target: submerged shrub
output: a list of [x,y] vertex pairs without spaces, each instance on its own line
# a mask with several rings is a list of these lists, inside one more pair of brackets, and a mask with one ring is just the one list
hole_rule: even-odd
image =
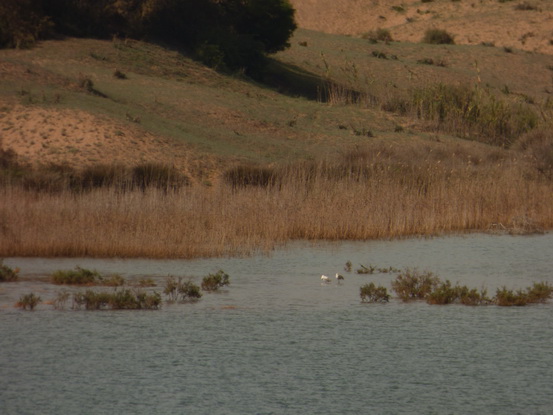
[[487,297],[487,292],[483,289],[479,291],[475,289],[469,289],[468,287],[457,284],[454,287],[448,279],[444,282],[439,282],[431,292],[427,295],[426,300],[427,304],[438,305],[455,304],[459,303],[465,305],[479,305],[490,304],[492,300]]
[[495,303],[499,306],[523,306],[528,304],[528,299],[527,294],[523,290],[519,290],[515,291],[507,289],[506,286],[496,290]]
[[161,297],[159,293],[155,292],[150,294],[140,291],[132,291],[128,289],[114,291],[113,293],[105,292],[97,292],[92,290],[88,290],[84,292],[78,292],[73,294],[73,309],[81,309],[82,306],[87,310],[99,310],[104,309],[121,310],[125,309],[129,310],[144,309],[158,309],[161,304]]
[[167,278],[164,290],[165,295],[169,296],[169,301],[184,301],[190,299],[199,299],[202,295],[200,291],[200,287],[195,284],[190,280],[185,281],[180,277],[176,279],[172,276]]
[[344,266],[344,270],[348,272],[351,272],[352,268],[352,264],[351,261],[348,260],[345,264]]
[[482,305],[486,305],[490,304],[494,301],[487,296],[487,290],[483,289],[479,291],[476,289],[467,289],[463,291],[459,300],[461,304],[471,306]]
[[64,290],[64,291],[59,292],[56,297],[53,301],[52,303],[55,309],[61,310],[65,309],[65,306],[70,296],[69,292]]
[[527,288],[527,297],[529,303],[543,303],[552,298],[553,296],[553,286],[546,282],[542,282],[540,283],[534,283],[532,287]]
[[88,310],[98,310],[108,305],[109,299],[109,294],[104,292],[97,292],[90,290],[83,292],[77,292],[73,294],[73,309],[79,309],[83,307]]
[[420,273],[415,269],[407,269],[400,273],[392,283],[392,288],[403,302],[414,300],[425,299],[439,283],[439,279],[430,272]]
[[377,267],[372,265],[369,265],[368,267],[361,264],[360,265],[360,269],[359,267],[356,271],[357,274],[372,274],[376,271]]
[[125,284],[125,280],[121,275],[117,274],[111,274],[107,276],[100,276],[97,282],[101,285],[110,286],[114,287],[121,286]]
[[435,288],[426,296],[426,300],[428,304],[437,304],[441,305],[450,304],[456,302],[460,298],[461,292],[463,288],[457,285],[453,287],[450,281],[446,280],[445,282],[441,282],[437,284]]
[[3,259],[0,259],[0,282],[13,282],[17,280],[18,278],[19,269],[17,268],[13,269],[8,266],[3,264]]
[[92,271],[78,266],[73,270],[59,270],[54,272],[50,277],[51,283],[62,285],[62,284],[71,285],[88,285],[97,283],[102,277],[97,271]]
[[382,286],[377,286],[371,282],[370,284],[366,284],[360,287],[360,296],[362,302],[379,303],[389,302],[391,296],[388,293],[386,288]]
[[40,297],[35,295],[34,293],[31,293],[26,295],[22,295],[19,300],[16,304],[16,307],[21,308],[24,310],[29,310],[31,311],[42,301]]
[[206,291],[215,291],[224,286],[228,286],[230,284],[229,275],[224,272],[223,270],[219,270],[216,274],[209,274],[208,276],[204,277],[201,284],[201,288]]
[[149,278],[142,278],[138,281],[137,285],[140,287],[154,287],[157,285],[153,279],[148,277]]
[[94,270],[89,270],[78,266],[73,270],[59,270],[50,275],[50,280],[53,284],[64,285],[89,285],[120,286],[125,285],[125,280],[120,274],[110,274],[105,276]]
[[546,282],[534,283],[532,287],[528,287],[526,290],[520,290],[514,291],[503,287],[497,290],[495,298],[495,303],[500,306],[523,306],[528,304],[543,303],[553,297],[553,287]]
[[108,305],[111,309],[117,310],[128,309],[158,309],[161,303],[161,296],[156,292],[149,294],[141,291],[135,292],[128,289],[115,291],[109,298]]

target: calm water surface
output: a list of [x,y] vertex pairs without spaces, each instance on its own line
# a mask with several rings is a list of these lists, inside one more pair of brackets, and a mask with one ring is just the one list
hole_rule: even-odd
[[[492,296],[498,287],[525,288],[538,280],[553,283],[553,234],[525,237],[477,235],[415,240],[310,245],[298,242],[271,255],[239,259],[215,259],[190,261],[9,258],[4,263],[21,268],[21,282],[0,284],[0,414],[480,414],[553,414],[553,303],[519,308],[447,306],[431,306],[424,303],[404,304],[396,300],[384,305],[360,304],[358,287],[372,281],[389,287],[394,274],[359,275],[342,271],[346,262],[380,267],[415,268],[433,271],[442,278],[479,288],[484,285]],[[47,283],[44,277],[56,269],[71,269],[77,265],[103,272],[118,272],[131,281],[146,276],[155,278],[161,292],[166,275],[191,276],[198,284],[204,276],[221,268],[231,276],[231,285],[220,293],[207,294],[195,304],[164,304],[160,311],[60,311],[42,303],[35,312],[24,312],[12,307],[21,294],[34,292],[47,301],[62,289]],[[321,273],[333,276],[338,271],[346,276],[343,284],[320,285]]]

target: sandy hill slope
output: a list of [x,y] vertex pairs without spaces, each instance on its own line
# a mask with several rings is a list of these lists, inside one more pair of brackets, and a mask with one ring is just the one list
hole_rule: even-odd
[[377,28],[388,28],[394,39],[400,41],[419,42],[427,28],[436,28],[445,29],[455,36],[456,44],[474,44],[485,43],[544,53],[553,53],[553,2],[549,0],[434,0],[427,1],[409,0],[291,0],[297,12],[297,20],[300,27],[322,32],[358,36]]

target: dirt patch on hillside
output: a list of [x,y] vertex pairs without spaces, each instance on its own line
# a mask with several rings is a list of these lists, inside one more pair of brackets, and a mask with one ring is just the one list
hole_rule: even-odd
[[501,47],[509,47],[542,53],[553,54],[553,3],[549,0],[510,1],[502,2],[495,0],[464,1],[436,0],[423,3],[419,0],[346,0],[290,0],[296,9],[297,22],[302,28],[329,33],[359,36],[377,28],[389,29],[395,41],[419,42],[428,28],[444,29],[454,35],[457,44],[475,44],[486,43]]
[[97,164],[119,164],[130,166],[146,162],[155,162],[174,166],[180,171],[195,180],[207,180],[212,173],[212,161],[198,156],[190,149],[183,145],[162,137],[157,137],[141,129],[133,118],[126,123],[77,110],[16,105],[11,106],[0,103],[0,147],[5,150],[12,149],[22,162],[33,164],[65,164],[77,168]]

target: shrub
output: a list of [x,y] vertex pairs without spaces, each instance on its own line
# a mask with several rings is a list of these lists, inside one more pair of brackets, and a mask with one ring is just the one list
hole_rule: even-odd
[[191,281],[183,281],[180,276],[177,281],[173,275],[167,278],[164,290],[164,294],[169,296],[169,301],[184,301],[190,299],[199,299],[202,295],[198,286]]
[[17,280],[18,278],[19,269],[17,268],[13,269],[8,266],[3,264],[3,259],[0,259],[0,282],[13,282]]
[[442,29],[429,29],[425,32],[422,42],[430,44],[454,44],[454,37],[446,31]]
[[38,39],[44,36],[50,35],[53,27],[52,23],[49,18],[41,13],[39,2],[32,0],[2,0],[0,3],[0,48],[4,47],[25,48],[33,46]]
[[113,75],[116,79],[120,79],[123,80],[128,79],[126,74],[117,69],[116,68],[113,74]]
[[436,286],[439,282],[439,279],[430,272],[420,273],[415,269],[407,269],[400,273],[392,283],[392,288],[403,302],[421,299],[425,299],[428,295]]
[[372,56],[381,59],[388,59],[386,54],[384,52],[378,51],[372,51]]
[[133,168],[132,173],[132,180],[133,186],[144,190],[151,187],[169,190],[174,190],[189,184],[189,179],[183,175],[174,167],[158,163],[143,163]]
[[71,183],[71,189],[78,191],[111,186],[115,186],[124,187],[130,180],[130,175],[128,169],[120,165],[110,165],[98,164],[91,166],[87,166],[80,171],[80,174],[74,173],[74,178]]
[[489,144],[507,147],[520,135],[535,128],[539,122],[538,114],[528,105],[522,104],[512,104],[497,98],[486,90],[463,85],[455,86],[440,83],[429,87],[414,89],[411,94],[411,104],[419,118],[436,122],[439,128],[443,128],[456,133],[463,137],[474,136]]
[[210,274],[204,277],[201,284],[201,288],[206,291],[215,291],[224,286],[228,286],[230,284],[229,275],[224,272],[223,270],[219,270],[216,274]]
[[252,186],[263,187],[267,187],[275,183],[276,179],[276,174],[274,170],[270,168],[245,165],[241,165],[231,168],[223,173],[223,179],[226,183],[234,188],[238,188]]
[[97,271],[93,271],[76,266],[75,270],[59,270],[54,272],[50,277],[51,282],[54,284],[79,285],[89,285],[97,283],[102,277]]
[[372,43],[376,43],[379,41],[387,42],[391,42],[393,39],[389,29],[379,28],[375,30],[377,31],[371,31],[363,35],[362,37],[369,40]]
[[201,62],[206,65],[216,70],[223,70],[227,68],[225,60],[226,59],[225,52],[221,50],[221,46],[204,42],[196,48],[195,53],[196,58]]
[[528,11],[533,11],[538,10],[538,7],[530,2],[524,1],[515,6],[514,8],[515,10]]
[[360,287],[360,296],[362,302],[379,303],[389,302],[391,296],[387,292],[387,288],[380,286],[377,287],[374,283],[370,283]]
[[34,293],[31,293],[26,295],[22,295],[19,300],[16,304],[16,307],[21,308],[24,310],[28,310],[27,309],[31,311],[42,301],[40,297],[35,295]]
[[535,167],[539,173],[544,175],[547,179],[553,179],[553,131],[549,128],[540,128],[526,133],[519,138],[513,145],[513,149],[521,151],[525,153],[533,159]]

